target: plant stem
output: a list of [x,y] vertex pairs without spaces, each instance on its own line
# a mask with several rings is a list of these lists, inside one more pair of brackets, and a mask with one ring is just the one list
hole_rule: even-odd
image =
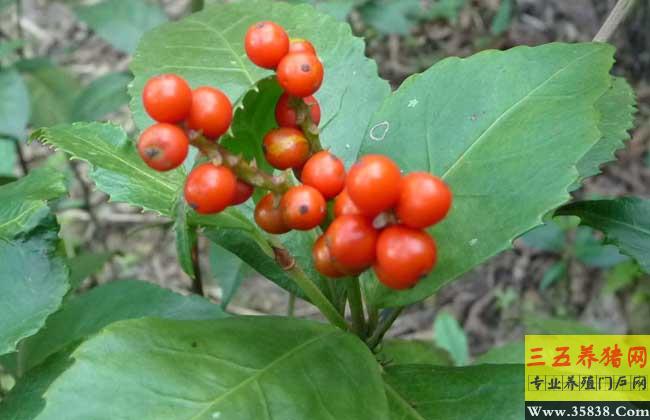
[[367,330],[368,334],[376,329],[378,321],[379,316],[379,312],[377,308],[372,305],[367,303],[368,318],[367,325]]
[[295,308],[295,301],[296,297],[294,293],[289,292],[288,306],[287,309],[287,316],[292,317],[294,316]]
[[363,339],[366,337],[366,327],[365,323],[363,305],[358,277],[353,277],[348,280],[348,301],[352,318],[352,330]]
[[17,156],[18,154],[19,162],[20,166],[23,173],[23,175],[28,175],[29,171],[29,167],[22,150],[20,142],[18,139],[10,139],[14,144],[16,152]]
[[618,0],[618,1],[593,39],[596,42],[608,42],[618,27],[625,19],[636,3],[636,0]]
[[372,334],[372,336],[367,340],[367,344],[370,349],[374,349],[382,340],[384,336],[390,328],[402,311],[404,307],[399,307],[397,308],[391,308],[385,311],[377,327]]
[[204,0],[192,0],[191,5],[191,11],[192,13],[197,12],[203,10],[204,6]]
[[287,273],[292,279],[301,289],[314,305],[320,310],[330,323],[344,330],[349,330],[349,327],[344,319],[316,285],[307,276],[303,270],[299,266],[294,264],[293,267],[286,270]]
[[220,164],[229,167],[235,174],[238,178],[252,186],[268,190],[278,194],[282,194],[291,187],[289,180],[284,174],[276,176],[269,174],[257,167],[256,163],[247,161],[240,156],[234,154],[216,142],[209,140],[199,134],[191,136],[191,144],[199,149],[201,153],[213,160],[215,164]]
[[294,98],[290,101],[290,105],[296,113],[296,118],[305,136],[309,142],[312,154],[324,150],[320,141],[319,128],[312,119],[311,114],[311,106],[306,103],[302,98]]
[[192,245],[191,256],[192,264],[194,273],[194,277],[192,280],[192,288],[195,293],[204,296],[203,282],[202,277],[202,273],[200,265],[200,251],[198,242],[198,238],[196,238],[194,244]]

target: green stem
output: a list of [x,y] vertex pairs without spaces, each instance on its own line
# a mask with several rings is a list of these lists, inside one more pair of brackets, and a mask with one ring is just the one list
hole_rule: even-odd
[[387,310],[374,331],[371,337],[367,340],[367,344],[370,349],[374,349],[382,340],[384,336],[390,328],[402,311],[404,307],[400,307],[396,308],[392,308]]
[[344,330],[350,330],[345,320],[331,303],[316,285],[305,273],[298,265],[294,264],[293,267],[286,270],[287,273],[292,279],[296,283],[315,306],[320,310],[330,323]]
[[294,98],[290,101],[290,105],[296,113],[296,117],[303,133],[309,142],[312,153],[316,153],[320,151],[324,150],[320,141],[319,133],[319,129],[311,117],[311,106],[304,102],[303,98]]
[[292,317],[294,316],[295,308],[295,301],[296,297],[295,294],[294,294],[290,292],[288,301],[287,316]]
[[29,167],[24,155],[20,142],[18,139],[10,140],[11,141],[13,141],[15,147],[16,153],[19,159],[19,162],[23,175],[28,175],[29,171]]
[[379,310],[375,307],[372,305],[367,303],[368,319],[367,324],[367,328],[368,334],[376,329],[379,318]]
[[358,277],[353,277],[348,280],[348,301],[352,318],[352,330],[363,339],[366,337],[366,329],[364,315],[363,304],[361,296],[361,292]]
[[200,265],[200,251],[198,242],[198,238],[196,238],[191,250],[191,259],[194,273],[194,277],[192,280],[192,288],[195,293],[199,295],[204,296],[204,291],[203,284],[202,273]]
[[201,11],[204,7],[204,0],[192,0],[191,5],[191,11],[192,13]]
[[240,156],[236,155],[217,143],[209,140],[199,134],[190,138],[191,144],[197,148],[203,154],[214,161],[217,164],[229,167],[235,174],[240,179],[253,186],[271,191],[280,194],[286,192],[291,186],[289,179],[283,174],[275,176],[267,173],[258,167],[255,163],[249,162]]

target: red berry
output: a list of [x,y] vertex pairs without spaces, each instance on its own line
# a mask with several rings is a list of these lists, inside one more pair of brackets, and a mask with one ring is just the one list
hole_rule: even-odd
[[382,231],[377,242],[377,261],[375,265],[375,271],[380,281],[389,288],[400,290],[412,287],[432,270],[436,262],[436,246],[434,240],[425,232],[421,230],[398,225],[394,225],[387,228]]
[[204,86],[194,90],[192,94],[192,105],[188,120],[188,125],[191,129],[202,132],[205,137],[214,139],[219,137],[228,131],[233,117],[232,105],[229,99],[223,92],[218,89]]
[[285,224],[292,229],[301,230],[310,230],[321,224],[325,218],[327,212],[327,208],[325,200],[320,192],[314,188],[306,185],[301,185],[290,188],[281,199],[280,206]]
[[279,199],[276,198],[273,193],[269,193],[260,200],[256,206],[254,214],[254,218],[259,227],[265,231],[272,234],[282,234],[287,232],[291,229],[285,225],[279,205]]
[[401,222],[405,225],[412,228],[426,228],[442,220],[447,214],[450,208],[452,200],[452,193],[444,182],[440,179],[428,173],[422,172],[415,172],[405,176],[402,180],[401,192],[398,204],[396,208],[396,213]]
[[336,218],[328,228],[325,234],[326,242],[330,250],[333,261],[338,266],[352,273],[358,273],[369,267],[375,262],[376,254],[376,245],[378,234],[368,219],[362,216],[354,215],[347,215]]
[[[276,121],[279,127],[286,127],[299,128],[297,121],[297,116],[295,111],[291,106],[291,101],[292,97],[285,92],[279,99],[275,108],[275,115]],[[321,110],[318,101],[313,96],[309,96],[302,99],[306,104],[310,106],[310,111],[312,122],[317,125],[320,123],[321,115]],[[300,100],[300,98],[294,98],[294,100]]]
[[392,160],[385,156],[381,155],[367,155],[352,167],[348,174],[346,184],[347,192],[358,208],[368,215],[376,215],[391,208],[397,203],[400,194],[401,176],[399,168]]
[[180,123],[188,116],[192,103],[192,94],[191,89],[187,82],[179,76],[172,74],[163,74],[149,79],[144,87],[142,95],[143,104],[149,116],[158,122],[175,123]]
[[277,70],[277,78],[280,85],[288,94],[298,97],[306,97],[314,94],[320,87],[322,83],[324,74],[323,65],[315,55],[306,53],[291,53],[286,55],[278,65]]
[[343,162],[337,157],[327,151],[322,151],[313,155],[305,164],[302,170],[300,179],[304,184],[316,188],[327,199],[331,199],[340,193],[343,189],[345,185],[345,168]]
[[308,141],[300,130],[292,128],[281,127],[277,129],[272,130],[265,135],[263,142],[263,147],[265,156],[268,162],[274,167],[282,170],[290,168],[300,168],[308,158],[310,149]]
[[189,148],[189,141],[185,132],[180,128],[174,125],[165,123],[157,123],[146,129],[141,135],[137,146],[140,156],[147,165],[156,170],[161,171],[167,171],[175,168],[181,165],[187,156]]
[[312,250],[312,254],[314,265],[318,272],[325,276],[334,278],[343,277],[345,274],[340,271],[335,265],[331,257],[330,251],[326,243],[324,235],[321,235],[314,244]]
[[290,40],[289,53],[307,53],[311,54],[316,55],[316,50],[311,42],[307,40],[299,38],[294,38]]
[[197,212],[203,214],[208,214],[217,213],[223,210],[232,203],[235,193],[237,180],[235,176],[229,168],[222,166],[216,166],[211,163],[204,163],[194,168],[190,173],[187,178],[184,191],[187,203]]
[[254,191],[254,187],[238,179],[236,185],[235,194],[231,205],[238,205],[243,203],[247,201],[252,195]]
[[334,213],[335,217],[339,217],[345,215],[363,215],[362,211],[361,211],[351,199],[348,194],[346,189],[342,189],[344,190],[336,197],[334,204]]
[[284,56],[289,52],[290,44],[289,38],[283,27],[273,22],[266,21],[259,22],[250,27],[247,32],[245,38],[245,50],[250,60],[258,66],[269,69],[275,69]]

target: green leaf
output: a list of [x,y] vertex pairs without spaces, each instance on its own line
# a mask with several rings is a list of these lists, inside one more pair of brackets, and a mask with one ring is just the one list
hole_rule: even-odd
[[161,418],[230,419],[325,419],[386,420],[388,411],[379,369],[372,354],[360,340],[331,326],[303,320],[279,318],[243,317],[212,321],[177,321],[150,319],[123,321],[107,327],[99,334],[80,345],[72,354],[75,363],[54,381],[45,394],[46,404],[38,418],[42,420],[65,418],[69,420],[111,417],[125,419]]
[[620,254],[619,250],[614,246],[610,245],[604,245],[601,241],[594,237],[594,231],[590,228],[582,226],[576,230],[575,249],[575,254],[576,258],[589,267],[604,268],[608,268],[620,263],[628,260],[629,258]]
[[11,68],[0,71],[0,136],[9,136],[18,140],[22,139],[25,135],[25,131],[30,113],[30,102],[29,93],[19,73],[15,69]]
[[46,363],[35,368],[22,376],[10,393],[0,403],[0,416],[5,420],[34,420],[45,406],[45,401],[42,397],[45,393],[53,381],[59,376],[73,363],[69,356],[69,351],[62,351],[50,358]]
[[[26,43],[20,39],[11,40],[0,42],[0,58],[3,58],[8,55],[15,52],[18,49],[22,47]],[[0,9],[2,9],[2,0],[0,0]],[[14,0],[8,0],[13,2]]]
[[604,293],[612,294],[634,283],[634,281],[640,278],[643,274],[638,265],[635,261],[629,260],[613,267],[605,276],[605,282]]
[[383,34],[393,34],[408,35],[414,27],[416,23],[416,17],[423,12],[423,3],[419,0],[404,0],[400,1],[384,0],[375,0],[365,4],[358,10],[361,14],[363,21],[370,25]]
[[82,88],[76,78],[66,70],[45,59],[34,59],[17,63],[27,85],[29,91],[31,107],[30,124],[35,127],[43,127],[58,124],[72,122],[74,101]]
[[0,177],[13,177],[15,174],[15,169],[17,158],[16,153],[16,149],[14,143],[15,140],[10,138],[0,138],[0,155],[2,158],[0,161]]
[[45,201],[56,198],[66,193],[63,174],[44,168],[39,168],[31,171],[29,175],[7,184],[0,186],[0,203],[4,203],[0,208],[0,238],[10,239],[19,233],[30,231],[50,212]]
[[0,307],[4,308],[3,315],[0,319],[0,355],[14,351],[20,340],[36,333],[44,324],[47,317],[58,309],[68,289],[68,271],[62,258],[56,255],[55,251],[58,241],[56,223],[51,216],[45,218],[43,222],[31,231],[9,240],[0,239]]
[[388,364],[426,364],[446,366],[450,366],[453,364],[449,353],[445,350],[437,347],[431,342],[412,340],[403,340],[394,339],[382,341],[381,350],[378,355],[379,359]]
[[485,353],[477,357],[474,362],[475,365],[482,364],[523,364],[525,361],[525,350],[523,342],[513,342],[498,347],[494,347]]
[[485,365],[465,367],[449,367],[422,365],[399,365],[387,367],[384,376],[391,415],[392,419],[435,420],[441,419],[450,420],[480,420],[485,419],[520,420],[524,412],[524,370],[522,365]]
[[114,252],[91,253],[90,252],[80,254],[67,260],[66,263],[70,270],[70,289],[74,291],[78,288],[83,281],[89,277],[100,272],[108,262],[115,254]]
[[434,324],[434,340],[437,346],[447,351],[453,360],[455,365],[460,366],[468,364],[469,358],[469,348],[467,338],[463,329],[452,315],[446,312],[442,312],[437,315]]
[[565,261],[558,261],[549,267],[545,272],[540,283],[540,290],[545,290],[554,284],[562,279],[566,275],[567,269],[567,265]]
[[624,78],[614,77],[611,86],[596,103],[596,107],[601,117],[599,128],[601,132],[601,139],[582,157],[577,166],[580,176],[580,180],[600,173],[600,166],[604,163],[615,159],[615,151],[624,147],[625,141],[630,138],[628,132],[633,126],[636,100],[634,92]]
[[221,302],[221,307],[225,309],[239,288],[243,280],[252,274],[252,268],[242,261],[239,257],[215,243],[210,243],[209,256],[212,278],[217,281],[222,291]]
[[313,5],[319,11],[330,15],[341,21],[346,21],[347,17],[354,7],[363,3],[365,0],[288,0],[289,3],[295,4],[308,3]]
[[11,5],[15,4],[15,0],[0,0],[0,13],[4,9]]
[[555,43],[534,47],[518,47],[505,51],[484,51],[466,59],[450,58],[440,61],[424,73],[409,78],[384,104],[372,119],[361,153],[376,153],[390,155],[405,172],[428,171],[444,179],[454,193],[454,203],[449,216],[432,230],[438,244],[438,264],[434,271],[411,290],[396,292],[377,284],[366,284],[369,300],[377,306],[398,306],[418,301],[436,292],[440,287],[489,258],[510,247],[513,239],[541,223],[543,215],[569,199],[567,189],[578,177],[575,165],[600,138],[599,117],[594,105],[610,85],[613,47],[605,44],[566,44]]
[[205,236],[213,242],[234,254],[260,274],[278,285],[288,291],[299,296],[303,297],[303,294],[293,281],[281,267],[277,263],[273,249],[269,243],[259,232],[253,231],[247,231],[240,229],[222,228],[208,228],[204,230]]
[[75,7],[75,11],[80,20],[87,24],[94,32],[117,49],[127,53],[132,53],[135,49],[139,40],[145,32],[167,21],[167,17],[162,9],[157,5],[151,2],[143,0],[106,0],[93,5]]
[[112,323],[123,320],[150,317],[179,320],[200,320],[224,318],[226,314],[216,305],[201,297],[195,296],[184,296],[152,284],[141,281],[125,280],[110,282],[68,301],[61,310],[50,317],[43,330],[25,341],[24,364],[28,369],[39,364],[50,355],[93,335]]
[[[204,85],[216,86],[223,90],[236,105],[240,105],[245,94],[262,79],[272,75],[270,71],[256,67],[246,57],[243,45],[245,34],[249,26],[260,20],[273,20],[284,26],[290,36],[308,39],[314,44],[325,67],[325,78],[322,87],[316,95],[322,109],[321,130],[321,141],[350,165],[355,159],[370,117],[390,91],[388,83],[378,77],[376,64],[364,56],[365,45],[362,40],[353,36],[349,26],[317,11],[309,5],[293,6],[281,2],[259,1],[247,1],[241,3],[211,6],[178,22],[163,25],[147,33],[139,45],[131,66],[135,79],[130,88],[132,110],[138,126],[144,128],[151,124],[141,105],[141,90],[151,76],[166,72],[173,72],[185,77],[193,87]],[[268,111],[261,111],[266,118],[270,118]],[[255,141],[261,142],[260,136]]]
[[509,27],[511,22],[513,5],[513,0],[501,0],[499,7],[490,27],[490,31],[492,35],[499,35],[507,31]]
[[190,278],[194,279],[196,275],[192,256],[193,250],[197,242],[197,237],[196,228],[187,223],[187,215],[189,208],[184,200],[180,200],[176,212],[176,219],[174,225],[174,229],[176,236],[176,245],[177,255],[180,265],[183,270]]
[[524,234],[521,238],[526,245],[539,250],[559,253],[563,252],[567,245],[565,232],[559,225],[552,220],[548,220],[544,225],[539,226]]
[[525,330],[526,334],[536,334],[579,335],[594,335],[601,334],[603,332],[574,320],[557,318],[547,318],[536,315],[531,315],[524,319]]
[[122,72],[116,72],[114,73],[109,73],[95,80],[85,87],[76,99],[73,108],[75,121],[90,121],[99,119],[127,104],[129,100],[127,89],[131,77],[128,73]]
[[151,169],[141,160],[133,142],[129,140],[122,129],[111,124],[91,123],[77,123],[72,125],[62,125],[38,130],[32,134],[32,138],[66,152],[74,157],[89,162],[92,167],[90,175],[98,188],[110,195],[112,201],[124,202],[170,216],[184,181],[184,175],[181,170],[158,172]]
[[645,273],[650,273],[650,201],[634,197],[628,197],[611,200],[584,201],[569,204],[559,209],[555,214],[564,215],[574,215],[581,218],[581,223],[592,227],[603,232],[606,236],[607,241],[615,245],[625,254],[635,259]]
[[236,110],[230,132],[221,139],[220,143],[233,152],[242,155],[249,160],[254,159],[262,169],[270,172],[274,169],[266,162],[262,147],[262,139],[269,130],[277,126],[275,119],[274,109],[278,99],[282,95],[282,90],[275,79],[269,78],[261,81],[254,90],[249,91],[242,100],[242,106]]
[[458,17],[462,8],[464,7],[468,0],[437,0],[431,5],[431,10],[427,13],[424,14],[431,19],[439,19],[443,18],[449,21],[455,21]]

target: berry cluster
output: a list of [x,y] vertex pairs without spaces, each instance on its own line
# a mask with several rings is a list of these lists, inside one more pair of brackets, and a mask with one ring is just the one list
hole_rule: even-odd
[[[275,70],[277,82],[284,91],[274,107],[277,126],[263,137],[262,146],[265,158],[270,165],[282,171],[292,170],[300,185],[291,185],[286,174],[270,175],[222,147],[218,140],[229,128],[232,121],[232,106],[228,97],[216,88],[202,87],[192,90],[182,78],[170,74],[152,77],[143,90],[143,100],[146,111],[157,122],[142,133],[137,147],[143,159],[152,168],[162,171],[173,169],[183,163],[190,144],[211,160],[195,167],[188,176],[185,187],[185,199],[197,212],[207,214],[219,212],[229,206],[243,203],[251,197],[255,187],[269,192],[257,202],[254,214],[255,221],[266,233],[281,234],[294,230],[308,230],[321,226],[326,230],[313,245],[313,258],[317,270],[324,275],[333,278],[357,275],[372,267],[382,283],[394,289],[409,288],[433,269],[436,261],[436,244],[424,229],[442,220],[451,206],[452,194],[441,180],[427,173],[417,172],[403,176],[398,166],[389,158],[379,155],[366,155],[347,172],[341,159],[321,147],[318,132],[321,115],[320,103],[313,97],[323,82],[324,70],[313,45],[305,39],[290,39],[282,26],[266,21],[251,26],[246,34],[245,49],[250,61],[261,67]],[[332,202],[333,220],[328,219],[328,201]]]
[[[231,125],[233,113],[231,101],[221,90],[212,87],[202,86],[192,90],[186,81],[178,75],[164,74],[149,79],[144,88],[142,97],[145,110],[156,122],[141,134],[138,144],[138,150],[145,163],[152,168],[159,171],[168,171],[181,165],[187,157],[190,143],[190,137],[200,135],[209,140],[214,141],[227,132]],[[216,213],[231,205],[239,204],[247,200],[253,194],[253,187],[237,178],[228,167],[205,163],[194,168],[187,178],[185,189],[185,199],[198,213]]]
[[367,155],[352,167],[346,177],[345,188],[334,200],[334,220],[314,245],[313,254],[316,267],[321,273],[330,277],[340,277],[359,274],[372,266],[379,280],[388,287],[395,289],[403,289],[413,287],[418,280],[432,270],[436,262],[436,246],[434,240],[423,230],[441,221],[450,209],[452,198],[451,190],[438,178],[425,172],[416,172],[403,176],[398,166],[390,159],[381,155]]

